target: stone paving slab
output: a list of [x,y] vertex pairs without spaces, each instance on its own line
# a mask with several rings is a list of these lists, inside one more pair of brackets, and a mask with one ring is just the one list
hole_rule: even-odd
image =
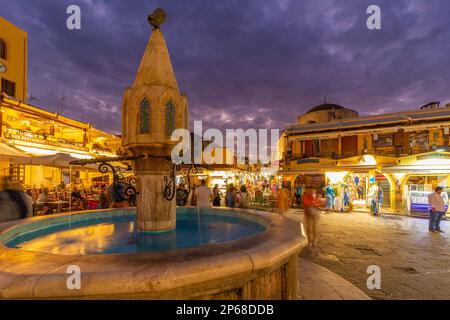
[[301,258],[299,260],[299,275],[300,287],[299,298],[305,300],[366,300],[370,299],[368,296],[352,284],[336,274],[316,264]]
[[[447,233],[441,234],[433,234],[428,231],[428,220],[403,216],[396,220],[374,217],[367,213],[358,212],[356,213],[322,213],[319,228],[318,246],[315,250],[304,249],[301,254],[301,258],[315,263],[328,269],[347,280],[373,299],[450,299],[450,221],[443,221],[441,227]],[[381,289],[371,290],[367,288],[367,268],[371,265],[378,265],[381,270]],[[300,210],[292,209],[285,215],[299,222],[303,222],[303,214]]]

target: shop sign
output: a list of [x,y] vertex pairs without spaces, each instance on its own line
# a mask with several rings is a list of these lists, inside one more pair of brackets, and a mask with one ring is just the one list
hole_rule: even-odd
[[318,159],[299,159],[298,161],[297,159],[297,164],[315,163],[319,163],[321,161]]
[[450,154],[434,153],[430,153],[432,154],[427,154],[418,156],[417,155],[416,160],[420,160],[437,159],[450,159]]
[[428,146],[429,139],[429,135],[428,131],[423,131],[425,132],[410,133],[409,138],[409,143],[411,148],[423,146],[424,147]]
[[391,135],[378,135],[377,139],[375,141],[375,146],[378,147],[388,147],[393,145],[393,135],[389,134]]

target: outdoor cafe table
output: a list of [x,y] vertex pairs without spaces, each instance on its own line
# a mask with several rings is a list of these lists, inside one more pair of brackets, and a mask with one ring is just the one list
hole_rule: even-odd
[[48,205],[53,208],[56,206],[57,210],[57,212],[61,212],[62,210],[62,206],[65,204],[69,204],[69,202],[67,201],[49,201],[45,202],[37,202],[33,203],[33,215],[34,217],[36,212],[35,207],[38,205]]

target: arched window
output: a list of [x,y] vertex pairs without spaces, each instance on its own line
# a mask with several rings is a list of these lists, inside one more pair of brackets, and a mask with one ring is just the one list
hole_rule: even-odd
[[143,98],[140,104],[139,115],[139,133],[142,134],[149,134],[150,132],[151,117],[150,104],[147,98]]
[[6,53],[7,47],[5,42],[1,39],[0,40],[0,58],[6,60]]
[[175,106],[172,101],[169,101],[166,106],[166,136],[169,137],[171,136],[176,127],[175,122],[176,110]]

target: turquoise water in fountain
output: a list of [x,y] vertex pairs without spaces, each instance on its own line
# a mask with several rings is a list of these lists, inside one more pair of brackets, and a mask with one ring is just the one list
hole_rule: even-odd
[[134,253],[152,251],[161,251],[199,246],[214,243],[218,243],[235,240],[257,234],[266,230],[265,226],[257,222],[244,219],[231,215],[222,215],[214,212],[197,214],[196,209],[192,209],[190,213],[177,214],[177,228],[172,231],[156,233],[143,233],[136,230],[135,215],[122,215],[99,218],[88,219],[51,225],[14,236],[5,243],[7,247],[39,252],[43,252],[64,255],[83,255],[121,253]]

